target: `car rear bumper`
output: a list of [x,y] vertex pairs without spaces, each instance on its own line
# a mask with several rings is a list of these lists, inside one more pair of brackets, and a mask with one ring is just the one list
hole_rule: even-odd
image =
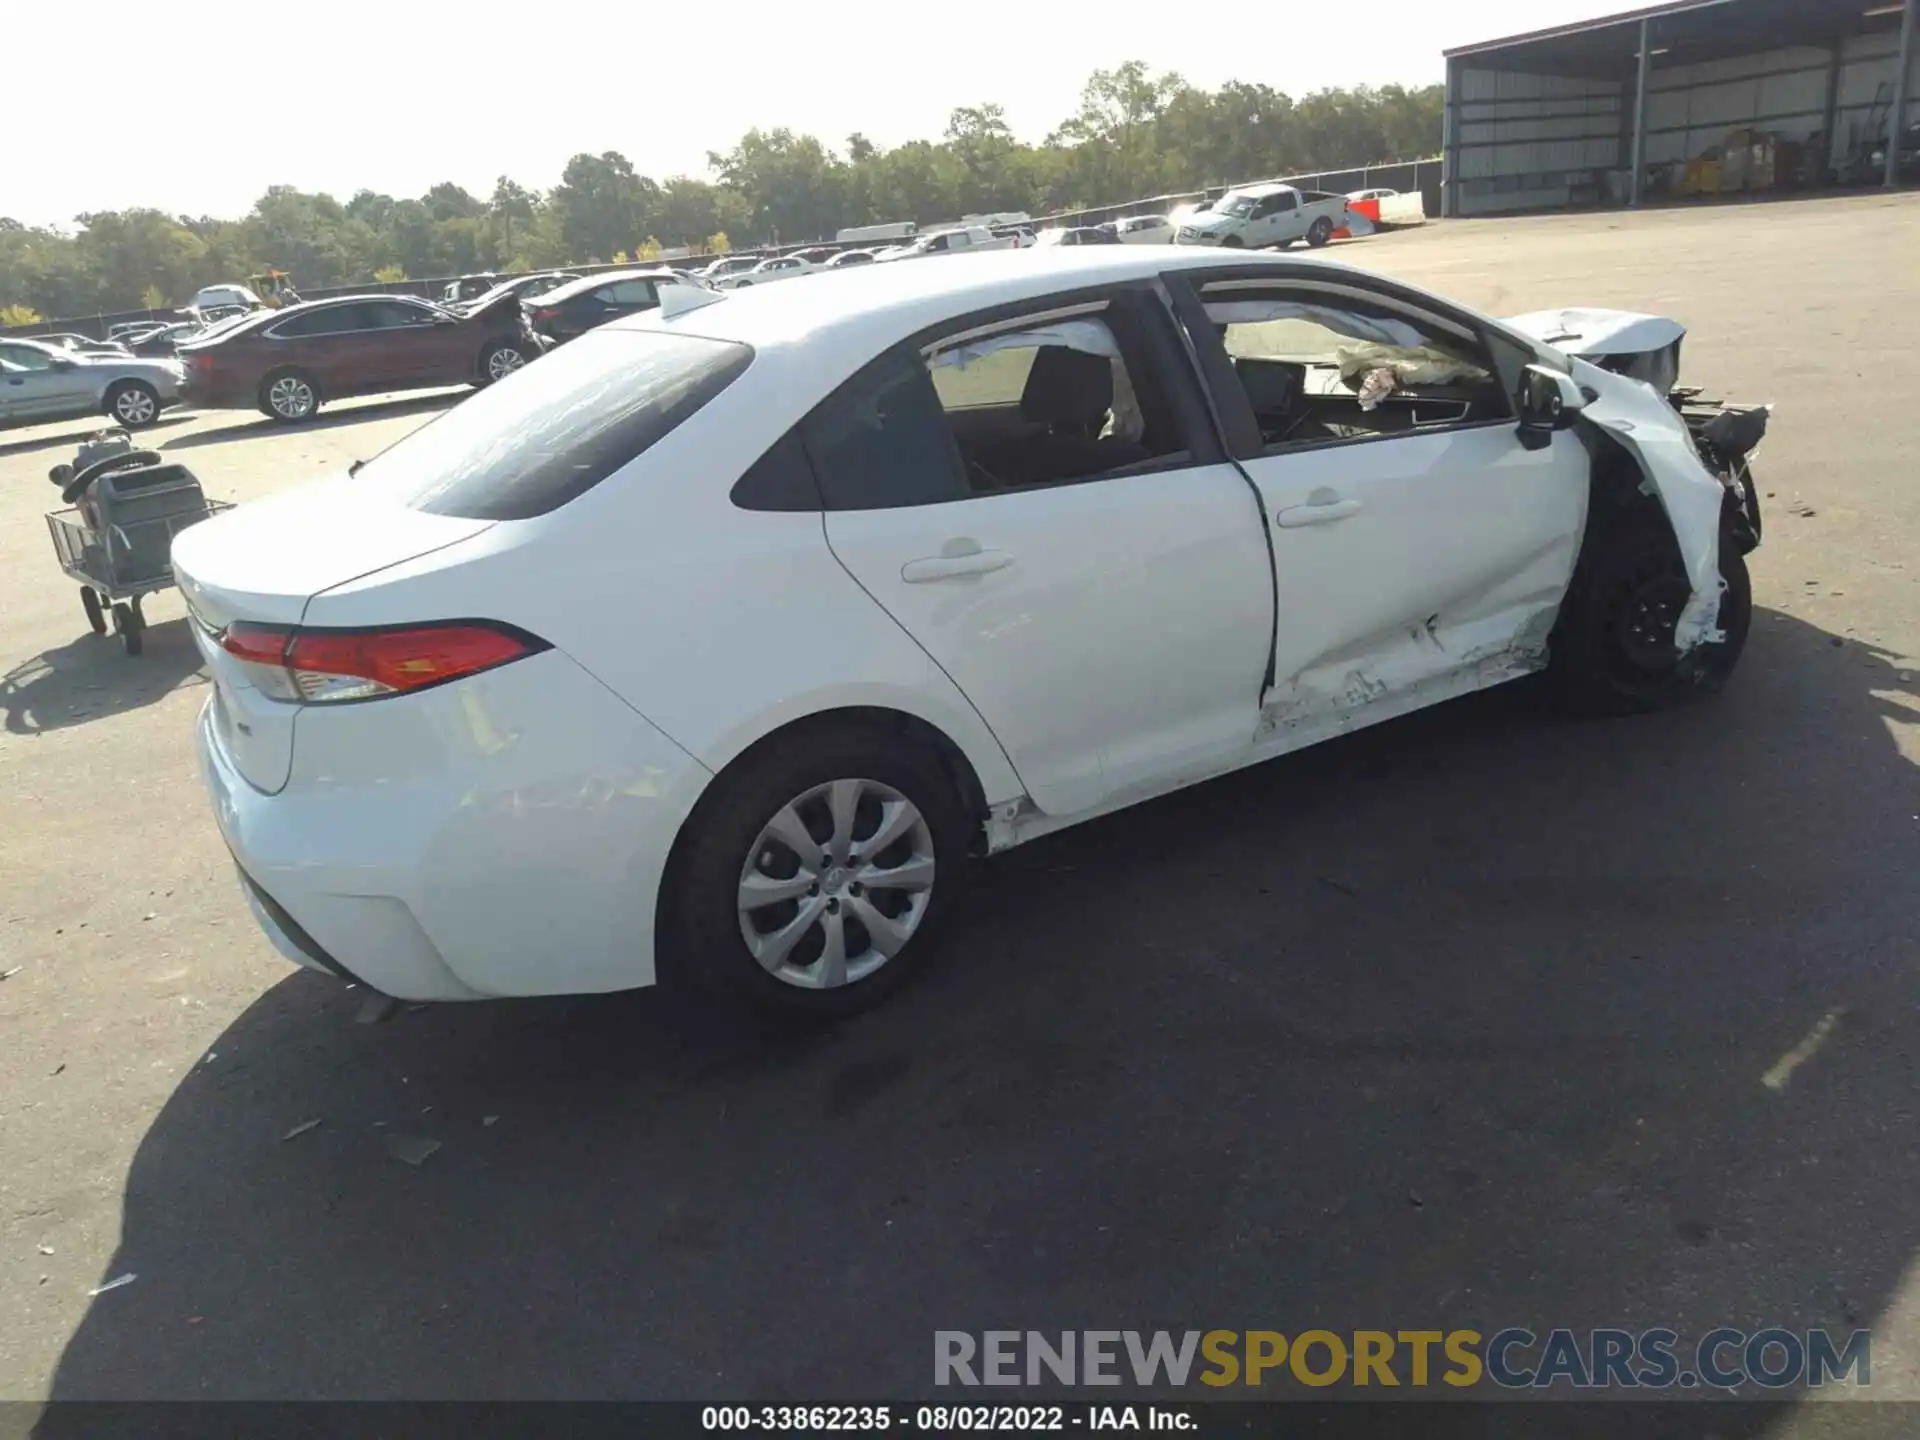
[[655,902],[671,843],[709,776],[703,768],[563,654],[550,651],[461,682],[371,703],[301,709],[292,775],[284,789],[270,796],[248,784],[224,746],[208,703],[197,726],[200,762],[220,829],[234,856],[255,920],[283,957],[408,1000],[464,1000],[500,996],[600,992],[652,984]]

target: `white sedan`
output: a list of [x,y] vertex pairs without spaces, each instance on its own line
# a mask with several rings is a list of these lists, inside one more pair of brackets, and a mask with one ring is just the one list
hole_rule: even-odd
[[765,259],[751,268],[718,278],[714,283],[718,289],[737,289],[772,283],[813,273],[826,267],[795,255]]
[[407,1000],[456,1000],[697,982],[738,1001],[835,1014],[883,995],[929,958],[971,859],[1404,713],[1535,672],[1582,709],[1623,712],[1666,706],[1715,690],[1733,669],[1749,630],[1746,553],[1758,539],[1743,459],[1696,443],[1679,409],[1593,338],[1640,333],[1677,355],[1677,325],[1624,327],[1592,311],[1534,317],[1533,329],[1580,343],[1611,370],[1448,300],[1377,275],[1311,260],[1119,246],[857,268],[831,283],[703,293],[604,326],[480,393],[346,475],[298,488],[183,532],[175,569],[213,678],[197,741],[214,811],[260,925],[286,958]]

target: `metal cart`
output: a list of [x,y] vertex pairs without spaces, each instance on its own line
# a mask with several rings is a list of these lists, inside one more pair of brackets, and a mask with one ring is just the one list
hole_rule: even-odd
[[80,583],[82,606],[93,632],[104,636],[110,623],[129,656],[141,653],[145,622],[141,607],[142,597],[175,585],[170,555],[173,537],[187,527],[232,508],[230,503],[205,498],[197,481],[183,465],[165,463],[153,452],[128,451],[74,473],[71,467],[59,467],[53,478],[63,480],[61,472],[84,483],[76,495],[71,484],[63,497],[76,500],[72,507],[48,513],[46,518],[60,569]]

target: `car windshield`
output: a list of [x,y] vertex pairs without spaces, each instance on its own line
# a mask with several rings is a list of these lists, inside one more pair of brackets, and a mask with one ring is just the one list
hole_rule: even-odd
[[1217,212],[1233,218],[1245,218],[1251,215],[1257,203],[1254,197],[1246,195],[1227,196],[1217,208]]
[[358,472],[364,481],[389,483],[403,502],[430,513],[491,520],[522,519],[552,511],[593,487],[693,415],[746,369],[754,352],[745,344],[655,331],[593,332],[468,399],[374,457]]

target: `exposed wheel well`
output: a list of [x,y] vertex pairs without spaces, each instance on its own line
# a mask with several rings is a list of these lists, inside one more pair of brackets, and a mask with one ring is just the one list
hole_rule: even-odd
[[665,954],[658,940],[671,918],[669,906],[681,888],[679,877],[690,837],[726,776],[769,748],[793,744],[808,737],[845,728],[882,729],[907,737],[937,755],[974,827],[969,843],[976,857],[986,853],[987,800],[977,773],[962,749],[937,727],[915,715],[881,707],[846,707],[805,716],[771,731],[728,761],[715,775],[682,824],[673,842],[663,874],[655,909],[656,955]]

